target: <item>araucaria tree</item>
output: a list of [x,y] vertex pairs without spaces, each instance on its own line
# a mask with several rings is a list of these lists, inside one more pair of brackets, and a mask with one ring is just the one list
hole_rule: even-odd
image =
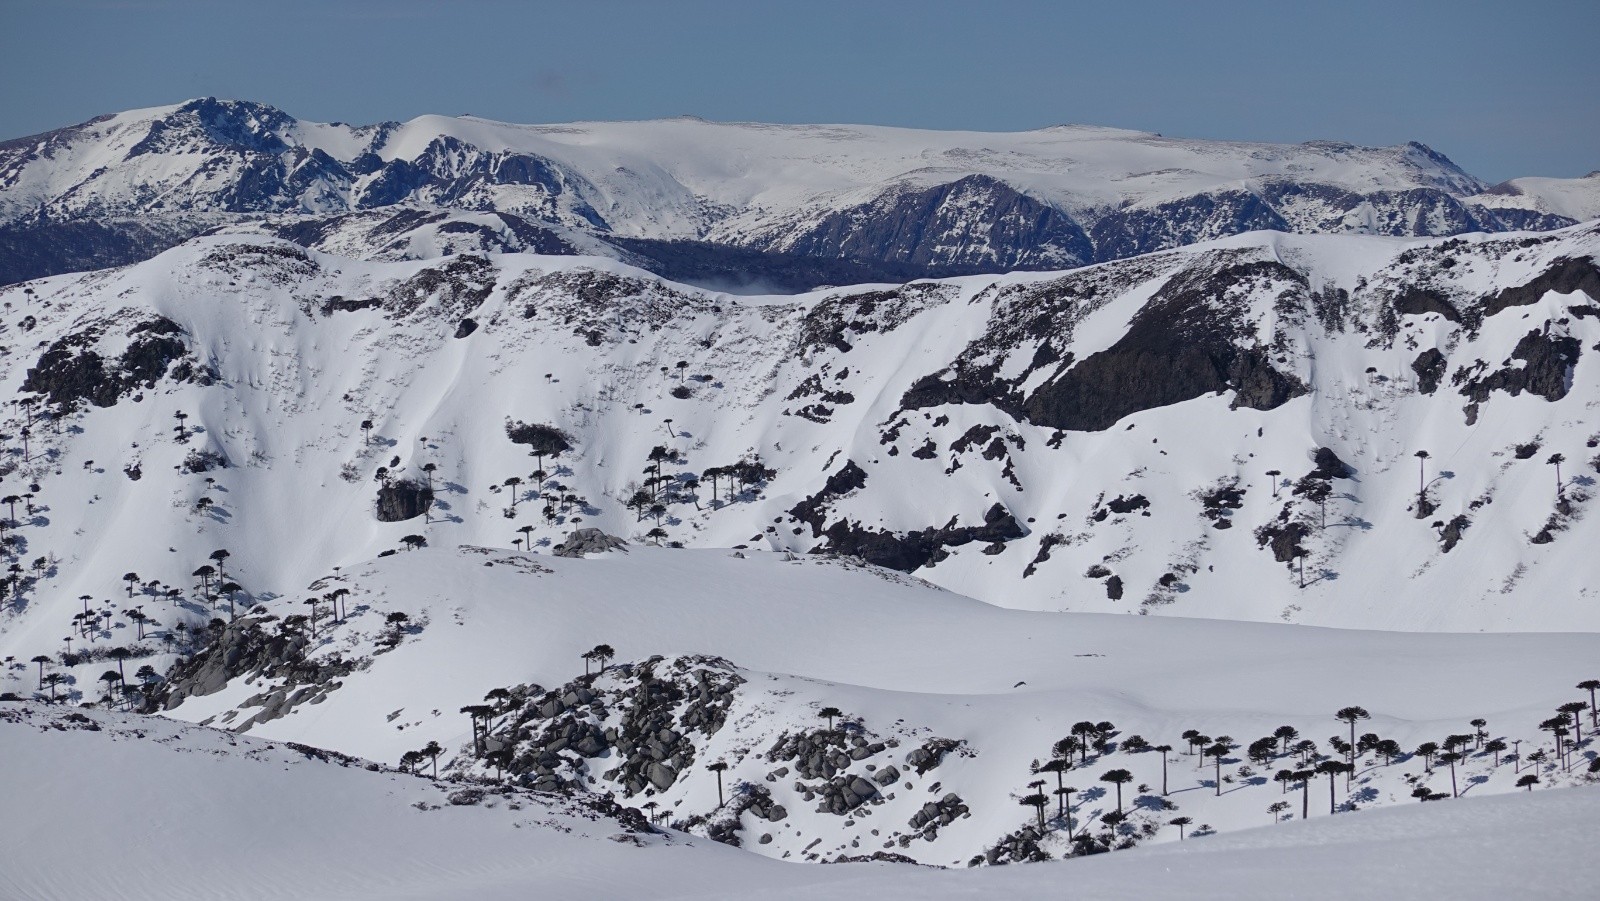
[[1330,797],[1330,815],[1336,812],[1336,778],[1338,774],[1348,772],[1351,768],[1350,764],[1335,760],[1325,760],[1318,763],[1315,769],[1317,773],[1325,774],[1329,777]]
[[707,765],[707,770],[715,773],[717,778],[718,802],[718,808],[722,807],[724,803],[722,779],[722,773],[728,768],[728,764],[724,761],[720,760]]
[[818,711],[818,716],[828,719],[828,729],[832,731],[835,718],[843,716],[843,712],[836,707],[831,706],[827,706]]
[[1100,781],[1110,783],[1116,786],[1117,812],[1122,813],[1122,786],[1133,781],[1133,775],[1127,769],[1111,769],[1100,776]]
[[1223,759],[1233,748],[1233,744],[1224,737],[1219,739],[1204,750],[1204,755],[1214,757],[1216,766],[1215,783],[1215,794],[1220,797],[1222,784],[1220,769]]

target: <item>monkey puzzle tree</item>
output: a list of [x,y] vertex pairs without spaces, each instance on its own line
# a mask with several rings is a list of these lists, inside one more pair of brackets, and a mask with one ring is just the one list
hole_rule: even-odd
[[1033,792],[1021,798],[1020,803],[1025,806],[1033,807],[1036,813],[1039,829],[1043,832],[1045,825],[1045,808],[1048,802],[1048,796],[1041,791],[1045,783],[1041,779],[1028,783]]
[[1153,750],[1160,752],[1162,756],[1162,794],[1164,798],[1168,793],[1168,761],[1167,756],[1173,749],[1171,745],[1162,744],[1154,747]]
[[827,730],[832,731],[835,718],[843,716],[843,712],[839,708],[832,706],[827,706],[820,709],[817,716],[826,718],[828,722]]
[[1169,821],[1169,824],[1177,826],[1180,830],[1180,841],[1183,841],[1185,836],[1185,827],[1193,823],[1192,818],[1187,816],[1179,816]]
[[1600,688],[1600,680],[1593,679],[1589,679],[1581,682],[1575,686],[1579,689],[1588,691],[1590,698],[1590,709],[1592,722],[1598,717],[1600,717],[1600,708],[1596,708],[1596,693]]
[[706,770],[716,773],[718,796],[718,808],[724,806],[722,775],[728,768],[728,764],[724,761],[720,760],[707,765]]
[[1064,815],[1064,810],[1061,806],[1060,790],[1063,786],[1063,777],[1065,772],[1071,768],[1071,762],[1061,757],[1055,757],[1039,765],[1034,771],[1040,773],[1055,773],[1058,785],[1058,816]]
[[1497,738],[1489,741],[1484,745],[1484,750],[1491,752],[1493,755],[1493,765],[1497,768],[1500,764],[1500,754],[1507,749],[1507,745],[1505,741]]
[[1287,725],[1283,725],[1274,730],[1273,735],[1280,743],[1280,748],[1282,752],[1287,753],[1289,743],[1299,736],[1298,730],[1291,726]]
[[125,682],[125,673],[124,662],[132,656],[128,648],[124,647],[117,647],[112,649],[106,654],[117,662],[119,679]]
[[1425,450],[1418,450],[1414,455],[1419,461],[1419,504],[1425,497],[1425,465],[1430,456],[1429,452]]
[[1551,465],[1555,468],[1556,488],[1557,498],[1560,499],[1563,493],[1563,483],[1561,477],[1561,464],[1565,462],[1566,458],[1560,453],[1555,453],[1550,456],[1547,461],[1547,465]]
[[1433,756],[1439,751],[1439,744],[1429,741],[1420,744],[1413,753],[1424,758],[1425,772],[1431,772]]
[[1069,735],[1059,740],[1052,746],[1052,750],[1055,756],[1070,759],[1074,754],[1078,753],[1082,745],[1081,741],[1074,736]]
[[1355,727],[1356,722],[1370,718],[1369,712],[1364,708],[1357,706],[1350,706],[1339,709],[1335,714],[1336,718],[1348,724],[1350,732],[1350,741],[1349,761],[1354,767]]
[[421,754],[430,758],[432,765],[432,776],[437,779],[437,761],[439,756],[443,750],[442,746],[436,741],[429,741],[420,751]]
[[1569,717],[1574,729],[1573,736],[1573,742],[1574,746],[1582,743],[1581,724],[1580,714],[1589,706],[1580,700],[1566,703],[1557,708],[1558,712]]
[[1099,781],[1110,783],[1116,786],[1117,810],[1120,814],[1122,810],[1122,786],[1133,781],[1133,775],[1127,769],[1111,769],[1099,777]]
[[1214,758],[1216,768],[1215,781],[1215,795],[1220,796],[1222,782],[1220,772],[1220,768],[1224,757],[1233,750],[1234,745],[1223,736],[1204,750],[1203,756],[1209,756]]
[[1522,787],[1531,792],[1533,786],[1540,781],[1537,775],[1531,773],[1521,776],[1516,783],[1516,787]]
[[1457,787],[1456,772],[1455,765],[1463,759],[1460,753],[1453,751],[1448,751],[1438,756],[1439,761],[1448,764],[1451,776],[1452,790],[1451,796],[1454,798],[1459,797]]
[[1330,816],[1336,812],[1336,802],[1335,798],[1337,775],[1348,772],[1353,768],[1351,764],[1336,760],[1325,760],[1318,763],[1315,768],[1317,773],[1325,774],[1329,777],[1330,795]]

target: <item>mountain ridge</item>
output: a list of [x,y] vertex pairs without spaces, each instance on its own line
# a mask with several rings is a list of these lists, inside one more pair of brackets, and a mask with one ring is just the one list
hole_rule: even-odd
[[[750,256],[789,264],[788,292],[827,283],[843,263],[851,282],[1065,267],[1120,258],[1260,228],[1421,236],[1564,226],[1600,211],[1576,179],[1571,190],[1546,179],[1537,192],[1484,194],[1488,187],[1424,144],[1369,148],[1334,141],[1276,144],[1190,140],[1095,126],[1057,126],[1018,133],[946,132],[874,126],[715,123],[694,119],[522,126],[472,117],[428,116],[364,126],[305,122],[263,104],[207,98],[122,113],[0,144],[0,244],[21,260],[0,275],[7,282],[67,270],[87,254],[67,226],[89,220],[115,232],[128,217],[141,217],[142,234],[99,241],[101,262],[120,264],[220,225],[290,229],[303,216],[359,217],[365,211],[410,207],[453,214],[496,213],[518,218],[570,245],[615,256],[664,275],[693,280],[705,267],[749,268]],[[539,249],[510,233],[498,239],[500,251]]]

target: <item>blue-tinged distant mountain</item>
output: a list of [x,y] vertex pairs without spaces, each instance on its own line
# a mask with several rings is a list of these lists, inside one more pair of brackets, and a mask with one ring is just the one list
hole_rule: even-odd
[[987,272],[1064,269],[1253,230],[1419,236],[1560,227],[1600,215],[1600,179],[1521,179],[1491,188],[1425,145],[1370,148],[1325,141],[1286,145],[1188,140],[1102,127],[1062,126],[1017,133],[941,132],[866,126],[728,124],[692,119],[534,126],[435,116],[364,126],[305,122],[264,104],[206,98],[177,105],[130,111],[0,145],[0,283],[137,261],[196,234],[220,228],[264,230],[307,245],[365,257],[407,258],[453,251],[520,250],[611,255],[676,279],[737,287],[742,282],[787,291],[828,284]]

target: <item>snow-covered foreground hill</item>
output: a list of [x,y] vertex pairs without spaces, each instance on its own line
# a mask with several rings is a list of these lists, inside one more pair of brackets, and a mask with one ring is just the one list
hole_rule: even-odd
[[8,760],[0,775],[9,811],[0,821],[0,895],[30,901],[75,901],[92,898],[487,898],[691,897],[696,898],[971,898],[995,896],[1117,898],[1136,886],[1141,897],[1171,899],[1262,897],[1467,899],[1517,896],[1533,891],[1545,898],[1587,898],[1592,882],[1570,863],[1581,860],[1600,821],[1594,788],[1470,800],[1284,825],[1072,862],[960,872],[934,872],[887,864],[804,867],[769,862],[710,843],[651,833],[542,795],[489,793],[472,803],[452,804],[457,788],[267,742],[149,719],[97,712],[66,714],[0,702],[0,735]]
[[[1589,710],[1568,756],[1557,758],[1541,725],[1560,704],[1586,696],[1574,685],[1595,675],[1600,637],[1590,633],[1493,635],[1360,632],[1283,625],[1003,610],[892,573],[838,562],[721,550],[631,549],[579,560],[471,547],[418,549],[345,570],[311,587],[314,598],[340,590],[341,621],[310,628],[299,595],[270,601],[213,633],[191,662],[168,671],[172,651],[145,643],[166,680],[146,678],[138,695],[171,716],[396,763],[408,752],[436,746],[420,768],[461,779],[612,797],[673,827],[780,859],[812,861],[879,855],[947,867],[1068,856],[1107,847],[1178,841],[1177,816],[1204,835],[1339,811],[1414,804],[1419,788],[1441,798],[1511,792],[1531,773],[1542,789],[1593,782]],[[1039,770],[1074,733],[1084,741],[1061,780],[1077,793],[1049,799],[1044,814],[1022,804],[1037,779],[1052,793],[1058,779]],[[104,658],[44,672],[71,678],[57,690],[84,701],[95,699]],[[1298,789],[1273,777],[1348,758],[1337,737],[1362,738],[1351,776],[1319,773]],[[1455,735],[1469,740],[1454,766],[1415,751]],[[1204,758],[1181,736],[1191,729],[1232,746]],[[24,664],[7,683],[15,695],[35,694],[36,667]],[[603,673],[579,657],[601,643],[615,652]],[[1353,730],[1334,713],[1353,704],[1368,708]],[[1122,787],[1101,778],[1119,769],[1129,774]],[[1098,844],[1074,845],[1068,827]],[[1125,823],[1102,821],[1121,808]]]

